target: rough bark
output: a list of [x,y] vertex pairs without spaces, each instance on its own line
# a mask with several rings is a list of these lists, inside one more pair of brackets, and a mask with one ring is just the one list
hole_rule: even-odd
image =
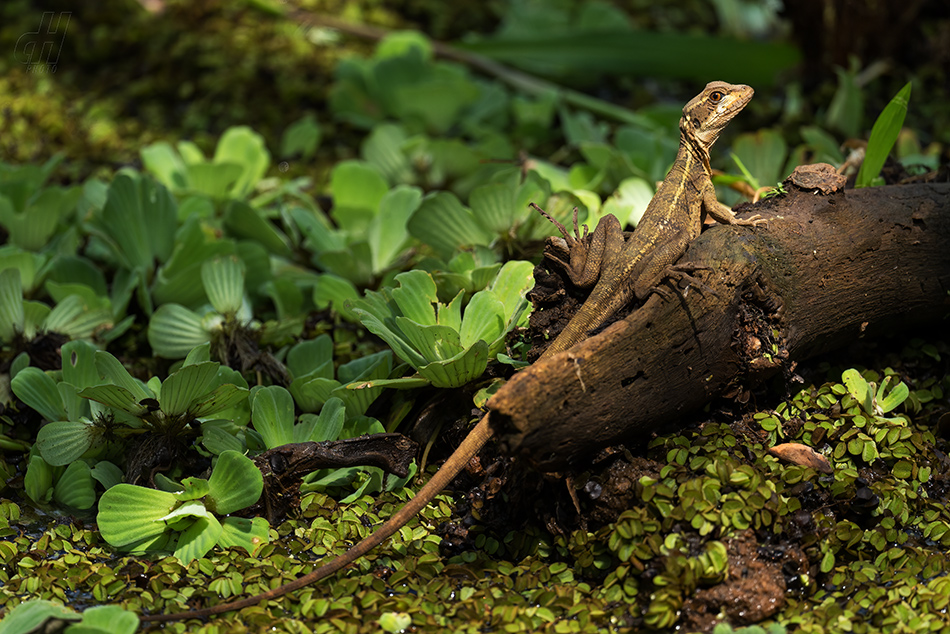
[[545,470],[555,470],[602,447],[670,429],[712,398],[740,385],[752,385],[800,360],[870,334],[905,329],[947,316],[950,275],[950,184],[928,184],[838,191],[827,195],[789,185],[788,194],[742,209],[770,219],[767,229],[718,225],[707,230],[690,247],[679,263],[710,268],[693,273],[707,288],[691,286],[665,297],[656,293],[630,315],[569,350],[538,363],[517,374],[489,401],[493,423],[506,449]]

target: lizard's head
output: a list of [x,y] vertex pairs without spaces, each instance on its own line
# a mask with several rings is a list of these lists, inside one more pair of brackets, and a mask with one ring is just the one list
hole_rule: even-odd
[[714,144],[723,128],[748,104],[754,93],[753,89],[746,85],[734,85],[719,81],[715,81],[707,84],[704,90],[684,106],[683,115],[680,121],[680,128],[682,133],[702,145],[707,151]]

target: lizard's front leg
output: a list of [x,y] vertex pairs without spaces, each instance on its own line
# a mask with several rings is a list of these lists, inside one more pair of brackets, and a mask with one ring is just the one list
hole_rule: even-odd
[[588,233],[588,227],[584,224],[584,232],[582,236],[578,224],[578,209],[574,207],[573,218],[573,235],[559,222],[532,202],[532,207],[555,225],[564,238],[550,237],[545,245],[545,255],[560,266],[565,272],[573,285],[579,288],[592,288],[600,277],[604,264],[605,254],[619,253],[625,239],[619,221],[611,214],[602,217],[593,233]]

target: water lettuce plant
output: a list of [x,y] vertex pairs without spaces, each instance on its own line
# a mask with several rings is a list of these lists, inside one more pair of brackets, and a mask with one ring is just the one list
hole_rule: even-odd
[[48,600],[31,600],[14,607],[0,623],[0,634],[20,634],[38,631],[42,628],[46,631],[54,630],[70,634],[134,634],[139,625],[139,619],[137,615],[118,606],[110,605],[90,607],[81,613]]
[[[33,367],[22,368],[12,379],[11,388],[14,394],[48,421],[39,431],[32,449],[26,476],[27,493],[36,503],[45,504],[54,501],[79,509],[91,508],[95,501],[95,481],[107,489],[124,478],[118,465],[131,470],[131,459],[141,451],[149,452],[148,447],[131,450],[139,438],[154,434],[172,447],[181,444],[185,435],[197,436],[197,419],[246,420],[247,386],[238,373],[207,360],[207,347],[195,350],[182,367],[162,381],[154,379],[145,384],[133,378],[116,358],[80,340],[62,346],[63,368],[60,373],[47,373]],[[128,477],[137,478],[138,474],[130,473]]]
[[97,518],[100,533],[110,544],[125,551],[138,552],[172,551],[176,557],[186,563],[203,556],[216,545],[224,548],[239,546],[252,554],[269,539],[269,526],[264,518],[223,517],[256,503],[263,489],[263,477],[252,461],[236,451],[225,451],[218,456],[209,479],[191,477],[183,479],[175,491],[159,490],[121,483],[113,486],[101,496]]
[[54,157],[41,166],[28,165],[18,166],[4,165],[0,171],[0,225],[7,233],[7,243],[27,251],[38,252],[49,246],[52,238],[61,228],[74,223],[74,215],[82,190],[79,186],[69,187],[52,186],[45,184],[63,157]]
[[117,437],[154,433],[173,440],[199,419],[218,415],[247,399],[247,387],[231,381],[243,382],[239,375],[215,362],[189,360],[177,371],[170,374],[164,381],[154,378],[145,384],[132,378],[118,360],[107,352],[97,351],[95,355],[95,367],[104,381],[77,391],[77,396],[105,405],[112,416],[111,422],[101,409],[95,421],[75,420],[62,420],[48,424],[41,430],[37,440],[42,455],[52,464],[66,464],[80,457],[112,434]]
[[[287,353],[287,366],[293,378],[289,386],[289,391],[297,408],[306,413],[321,411],[332,399],[338,399],[344,406],[348,417],[362,415],[382,391],[381,387],[356,390],[346,389],[348,385],[388,379],[393,369],[392,352],[387,350],[353,359],[334,368],[332,339],[327,335],[322,335],[317,338],[297,343]],[[325,440],[337,439],[329,437]]]
[[410,271],[396,276],[397,288],[367,293],[364,299],[352,303],[352,308],[366,328],[387,342],[397,356],[404,360],[418,372],[416,376],[397,379],[369,381],[368,385],[376,387],[416,387],[430,383],[437,387],[458,387],[479,377],[484,371],[489,360],[495,358],[504,348],[504,337],[523,317],[526,306],[524,294],[531,284],[533,267],[530,262],[510,261],[503,266],[494,282],[487,288],[473,295],[462,312],[464,293],[460,292],[447,304],[439,303],[436,284],[430,275],[423,271]]
[[[193,349],[204,344],[221,343],[228,336],[240,331],[260,327],[252,321],[249,304],[245,300],[245,287],[246,267],[243,261],[234,254],[205,260],[200,267],[200,277],[204,291],[210,305],[194,310],[175,302],[160,305],[148,323],[148,341],[155,354],[173,359],[183,358]],[[227,359],[227,352],[219,352],[218,358]]]
[[480,101],[484,94],[482,86],[472,80],[466,68],[458,64],[435,61],[429,41],[423,35],[407,32],[391,35],[380,43],[372,57],[367,59],[351,57],[341,61],[337,68],[337,79],[331,90],[329,104],[338,117],[356,125],[367,128],[388,117],[399,119],[411,125],[415,130],[443,134],[457,121],[467,113],[478,112],[480,106],[484,117],[485,106]]
[[18,341],[20,346],[45,333],[55,333],[74,339],[89,339],[100,336],[105,342],[120,335],[131,324],[131,320],[124,320],[120,328],[113,332],[115,324],[111,300],[93,294],[92,289],[79,288],[69,289],[60,286],[61,293],[55,292],[56,303],[52,308],[47,303],[24,299],[22,277],[20,268],[12,267],[0,271],[0,341],[7,346]]
[[494,247],[520,241],[539,240],[550,234],[549,223],[529,207],[528,202],[544,201],[551,214],[562,219],[568,217],[574,207],[580,206],[586,211],[587,207],[578,196],[569,191],[552,195],[549,183],[532,171],[523,181],[514,169],[498,175],[505,177],[476,187],[470,193],[466,207],[454,193],[446,191],[433,193],[426,197],[409,222],[408,230],[414,237],[431,247],[440,258],[447,261],[462,250],[473,246]]
[[159,142],[141,149],[141,156],[144,167],[181,200],[184,207],[183,213],[191,213],[205,198],[214,201],[232,198],[243,199],[249,196],[266,172],[270,164],[270,156],[262,136],[245,126],[236,126],[227,129],[219,140],[213,156],[210,160],[205,157],[197,145],[188,141],[180,141],[174,149],[167,142]]
[[312,260],[321,270],[357,285],[364,285],[379,277],[399,261],[410,241],[405,225],[418,207],[422,198],[421,189],[408,186],[397,186],[391,189],[381,174],[370,164],[356,160],[337,163],[330,176],[330,185],[334,193],[333,222],[321,214],[297,206],[289,211],[295,227],[305,238],[303,245],[313,252]]

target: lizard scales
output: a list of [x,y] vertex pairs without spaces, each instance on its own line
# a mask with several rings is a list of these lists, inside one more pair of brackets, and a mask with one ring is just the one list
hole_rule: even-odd
[[[752,89],[747,86],[735,86],[721,82],[712,82],[684,108],[684,115],[680,122],[681,142],[676,162],[654,197],[632,237],[625,241],[618,222],[614,216],[605,216],[591,237],[595,248],[586,240],[575,240],[573,244],[581,251],[571,250],[571,265],[578,254],[587,262],[577,266],[565,265],[569,275],[596,279],[596,286],[579,312],[540,358],[549,357],[583,339],[589,330],[601,324],[635,296],[642,299],[664,276],[668,267],[681,255],[689,241],[699,234],[703,214],[708,213],[721,222],[733,224],[754,224],[754,219],[739,221],[729,209],[717,201],[709,176],[708,151],[722,129],[751,99]],[[206,617],[255,605],[265,600],[274,599],[324,578],[349,565],[396,533],[454,479],[492,436],[489,415],[485,415],[465,438],[460,446],[412,499],[374,532],[341,555],[293,581],[258,595],[201,609],[171,614],[142,615],[141,621],[154,622]],[[569,246],[573,238],[559,225]]]

